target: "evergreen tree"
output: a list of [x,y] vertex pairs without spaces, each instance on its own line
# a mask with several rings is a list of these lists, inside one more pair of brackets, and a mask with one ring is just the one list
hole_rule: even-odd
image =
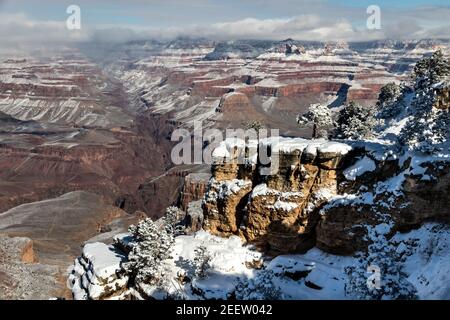
[[246,129],[251,129],[255,130],[257,134],[258,134],[261,129],[263,128],[263,124],[259,121],[252,121],[245,124],[245,126]]
[[244,278],[240,278],[236,286],[236,298],[239,300],[277,300],[282,299],[283,295],[280,289],[274,282],[275,276],[272,270],[264,269],[256,273],[255,277],[250,279]]
[[171,253],[174,243],[174,238],[173,227],[169,224],[165,223],[158,225],[149,218],[144,219],[135,226],[130,226],[129,231],[134,239],[134,244],[128,256],[128,261],[123,264],[123,268],[130,276],[131,281],[135,283],[141,283],[160,286],[163,284],[166,271],[164,261],[171,258]]
[[430,57],[425,58],[417,62],[414,68],[413,75],[413,80],[415,84],[415,90],[421,90],[429,88],[433,85],[443,80],[450,75],[450,66],[447,58],[446,58],[441,50],[438,50]]
[[336,137],[340,138],[351,139],[356,139],[367,138],[371,136],[376,123],[375,116],[374,118],[375,112],[374,108],[364,107],[354,102],[350,102],[349,105],[345,106],[339,113],[337,121]]
[[210,269],[211,265],[211,256],[208,251],[206,247],[207,246],[201,245],[195,249],[194,266],[195,264],[195,275],[200,278],[202,278],[206,277],[208,269]]
[[333,125],[331,110],[326,106],[318,104],[315,104],[310,106],[307,112],[297,116],[297,123],[303,126],[308,125],[312,125],[313,129],[312,138],[327,137],[327,133],[326,128]]
[[377,103],[377,114],[378,118],[385,119],[393,118],[397,115],[401,114],[406,107],[404,99],[404,95],[408,92],[408,88],[402,84],[398,85],[392,82],[382,87],[380,91]]
[[[397,247],[393,243],[389,243],[385,236],[381,236],[374,242],[368,246],[367,252],[360,253],[360,264],[355,264],[346,268],[345,270],[349,277],[345,287],[346,294],[351,297],[360,300],[376,300],[387,299],[391,300],[400,299],[408,299],[409,300],[417,298],[417,289],[410,283],[398,262],[401,260],[401,255],[396,251]],[[378,276],[379,283],[374,283],[370,277],[374,275],[373,273],[375,266]]]
[[448,110],[441,110],[433,107],[436,100],[436,93],[439,88],[449,87],[450,67],[450,62],[441,51],[437,51],[430,57],[425,58],[418,62],[414,69],[414,80],[415,96],[412,101],[410,111],[411,117],[400,134],[400,141],[413,149],[428,153],[432,153],[440,150],[439,145],[448,139],[450,123]]
[[401,87],[393,82],[392,82],[383,86],[380,90],[377,105],[379,108],[384,106],[393,102],[400,96],[401,92]]
[[182,210],[177,207],[173,206],[170,206],[166,209],[165,214],[162,218],[163,223],[168,230],[168,232],[172,233],[176,236],[178,235],[185,234],[185,227],[183,224],[183,220],[185,216],[185,214]]

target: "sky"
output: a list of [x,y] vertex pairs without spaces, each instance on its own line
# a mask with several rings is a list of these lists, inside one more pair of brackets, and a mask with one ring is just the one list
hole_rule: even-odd
[[[341,41],[366,41],[378,39],[450,38],[450,0],[371,0],[344,0],[340,1],[320,0],[132,0],[125,1],[108,0],[0,0],[0,43],[42,42],[49,41],[122,41],[153,38],[171,38],[179,36],[205,37],[217,40],[252,39],[270,39],[279,40],[289,38],[300,40]],[[65,22],[70,15],[66,12],[67,7],[73,4],[80,7],[81,30],[68,30]],[[366,22],[370,15],[366,12],[368,5],[377,5],[380,9],[380,29],[368,29]]]

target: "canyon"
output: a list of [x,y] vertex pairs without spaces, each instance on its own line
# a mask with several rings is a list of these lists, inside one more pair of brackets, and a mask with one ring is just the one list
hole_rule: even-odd
[[[0,287],[14,287],[21,279],[10,276],[16,272],[36,268],[43,271],[42,289],[25,293],[34,298],[71,297],[65,286],[66,270],[85,243],[99,241],[111,244],[114,237],[145,216],[159,219],[169,205],[176,205],[187,212],[186,220],[192,232],[203,228],[218,236],[237,236],[275,254],[306,251],[315,246],[328,252],[349,254],[367,245],[358,240],[363,236],[357,227],[359,217],[350,204],[322,208],[331,197],[339,197],[365,183],[377,183],[404,173],[402,164],[376,160],[373,150],[364,150],[343,141],[344,154],[326,152],[326,145],[309,147],[303,140],[300,148],[280,154],[280,173],[263,182],[255,173],[259,168],[227,164],[210,166],[199,164],[174,165],[169,157],[172,147],[171,134],[176,128],[192,129],[194,121],[201,121],[204,128],[243,128],[248,121],[259,120],[265,127],[279,129],[282,136],[311,137],[311,129],[299,127],[294,119],[312,103],[323,103],[334,109],[352,100],[368,106],[375,104],[380,88],[386,83],[406,80],[414,62],[440,48],[447,50],[449,44],[441,41],[350,43],[331,43],[287,41],[250,41],[220,42],[180,38],[172,41],[136,41],[118,44],[84,43],[75,48],[61,48],[51,53],[25,53],[0,57],[0,233],[3,250],[9,250],[13,242],[33,244],[33,254],[12,253],[0,261]],[[448,202],[446,184],[429,186],[414,175],[406,176],[406,195],[416,209],[407,213],[398,208],[395,230],[407,230],[429,218],[436,218]],[[354,180],[346,180],[344,171],[366,156],[375,161],[377,174],[359,176]],[[424,190],[441,197],[436,208],[428,207]],[[431,164],[429,170],[447,179],[446,171]],[[10,290],[7,296],[21,298],[23,293]],[[84,267],[89,270],[90,257],[86,256]],[[8,265],[15,265],[17,269],[6,270]],[[308,153],[313,149],[317,151],[317,157]],[[269,206],[270,216],[262,215]]]

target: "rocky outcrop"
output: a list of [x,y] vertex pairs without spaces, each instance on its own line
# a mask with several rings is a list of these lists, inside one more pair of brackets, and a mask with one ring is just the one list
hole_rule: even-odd
[[222,96],[218,106],[215,111],[223,114],[224,119],[231,121],[260,120],[264,119],[264,116],[258,112],[257,113],[255,106],[251,102],[247,95],[241,92],[232,92],[226,94]]
[[446,110],[444,109],[449,109],[450,105],[450,87],[448,86],[442,86],[435,89],[436,99],[434,106],[436,108]]
[[450,164],[446,162],[437,161],[439,162],[432,162],[421,164],[425,171],[421,174],[413,174],[405,176],[405,181],[403,185],[404,195],[406,202],[412,204],[400,210],[397,219],[400,225],[406,227],[414,227],[418,225],[426,219],[437,218],[445,221],[450,222]]
[[128,277],[121,267],[121,263],[126,261],[126,256],[122,252],[111,245],[109,246],[103,243],[97,242],[85,245],[81,256],[76,259],[70,275],[68,279],[68,286],[73,291],[74,299],[79,300],[95,299],[93,300],[118,299],[125,299],[124,295],[128,295],[127,291]]
[[[389,226],[387,234],[410,230],[431,219],[449,221],[450,166],[448,162],[406,153],[402,156],[402,162],[386,145],[330,142],[318,140],[282,139],[276,143],[269,139],[260,141],[260,146],[271,149],[271,164],[279,170],[269,175],[262,175],[262,170],[267,168],[254,162],[255,158],[243,156],[245,152],[244,144],[227,142],[218,147],[213,155],[227,155],[226,159],[213,166],[211,179],[203,201],[204,228],[214,234],[225,236],[237,234],[247,241],[273,253],[303,252],[315,246],[327,252],[347,255],[356,251],[365,250],[372,241],[369,236],[371,229],[381,225]],[[238,164],[238,159],[245,160]]]
[[180,197],[180,209],[186,210],[191,202],[199,200],[203,198],[208,182],[211,177],[211,173],[190,173],[184,178],[184,182]]
[[184,223],[186,227],[186,232],[189,233],[193,233],[198,231],[202,229],[204,219],[203,215],[202,206],[202,200],[199,200],[195,201],[189,202],[186,212],[185,220]]
[[[448,223],[450,219],[449,201],[450,179],[450,163],[431,158],[419,160],[413,156],[407,157],[401,166],[398,160],[392,160],[374,161],[376,165],[374,170],[356,177],[357,188],[352,191],[345,187],[348,181],[342,182],[343,188],[340,195],[330,201],[321,212],[321,218],[316,228],[316,236],[317,246],[325,251],[340,254],[350,254],[358,250],[364,250],[372,240],[368,236],[368,230],[380,224],[390,225],[388,234],[392,234],[397,231],[404,232],[418,227],[426,221],[433,220],[442,221]],[[351,193],[347,194],[344,190]]]
[[248,241],[275,252],[290,251],[304,251],[314,244],[315,227],[319,219],[318,208],[328,198],[337,193],[337,175],[352,148],[348,145],[337,143],[329,143],[322,140],[312,141],[301,139],[287,139],[277,143],[261,141],[260,145],[271,148],[272,165],[277,167],[277,171],[274,175],[260,176],[262,167],[255,164],[237,164],[238,159],[246,151],[242,148],[225,143],[225,147],[230,148],[231,156],[226,162],[213,166],[213,176],[208,187],[203,204],[205,222],[203,226],[214,234],[224,235],[239,234]]
[[37,262],[37,258],[34,252],[33,245],[33,241],[32,241],[29,239],[26,240],[21,250],[21,261],[25,263],[32,263]]
[[33,242],[31,239],[23,237],[15,237],[9,238],[2,235],[2,240],[3,248],[9,247],[10,244],[13,250],[6,250],[6,252],[3,252],[5,256],[9,256],[9,258],[13,259],[19,262],[28,263],[33,263],[37,262],[37,258],[33,249]]
[[205,195],[203,207],[205,215],[204,227],[214,234],[225,236],[233,234],[238,232],[240,224],[243,218],[243,211],[246,205],[247,198],[252,188],[252,181],[240,179],[224,180],[220,181],[212,178],[208,186],[208,190]]

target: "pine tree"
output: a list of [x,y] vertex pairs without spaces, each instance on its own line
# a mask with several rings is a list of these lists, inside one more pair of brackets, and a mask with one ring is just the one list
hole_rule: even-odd
[[417,90],[430,88],[432,85],[437,83],[443,80],[450,75],[450,66],[447,58],[446,58],[441,50],[438,50],[430,57],[425,58],[417,62],[414,68],[413,75],[413,79],[415,83],[415,89]]
[[211,267],[211,260],[212,258],[207,249],[205,245],[201,245],[195,249],[194,266],[195,264],[195,274],[197,277],[202,278],[206,277],[208,269],[212,268]]
[[307,112],[297,116],[297,123],[303,126],[308,125],[312,125],[313,129],[312,138],[327,137],[327,131],[324,129],[333,125],[331,110],[326,106],[318,104],[315,104],[310,106]]
[[[346,294],[351,297],[358,300],[403,299],[416,299],[417,290],[407,279],[407,275],[403,272],[401,267],[398,262],[401,260],[401,255],[395,250],[398,248],[383,236],[369,246],[367,252],[361,253],[360,264],[355,264],[346,268],[345,270],[349,277],[345,287]],[[373,285],[369,286],[370,277],[372,274],[368,272],[371,268],[367,266],[376,267],[379,279],[379,286]]]
[[246,129],[251,129],[255,130],[257,134],[258,134],[261,129],[263,128],[263,124],[259,121],[252,121],[245,124],[245,126]]
[[264,269],[256,273],[255,277],[250,279],[244,278],[239,279],[237,284],[235,293],[238,300],[277,300],[282,299],[283,295],[279,287],[274,283],[275,276],[272,270]]
[[374,108],[368,107],[364,107],[354,102],[350,102],[349,104],[342,109],[339,113],[337,121],[336,137],[340,138],[351,139],[356,139],[367,138],[371,136],[376,123],[375,116],[374,118],[375,112]]
[[392,118],[401,113],[406,107],[404,103],[404,95],[409,90],[403,85],[398,85],[392,82],[387,84],[381,88],[377,102],[377,116],[382,119],[387,119]]
[[169,228],[168,232],[172,233],[176,236],[178,235],[185,234],[185,227],[182,222],[185,216],[185,214],[182,210],[177,207],[173,206],[170,206],[166,209],[165,214],[162,218],[164,224],[166,228]]
[[395,101],[400,95],[401,93],[401,87],[393,82],[392,82],[383,86],[380,90],[379,97],[378,96],[377,106],[380,108]]
[[440,87],[448,87],[450,72],[450,63],[449,59],[445,57],[441,51],[437,51],[430,57],[424,58],[416,64],[413,75],[414,81],[415,96],[412,101],[410,111],[411,117],[400,134],[400,141],[411,148],[426,153],[432,153],[440,150],[439,145],[446,141],[449,135],[450,119],[449,120],[448,110],[441,110],[433,107],[436,100],[436,90]]
[[174,238],[173,229],[171,225],[164,223],[160,226],[153,222],[150,218],[140,221],[135,227],[134,225],[129,228],[129,231],[133,237],[135,242],[128,256],[128,261],[122,265],[124,269],[130,276],[130,279],[135,283],[142,283],[160,286],[163,284],[166,271],[163,262],[171,258],[171,253],[174,243]]

